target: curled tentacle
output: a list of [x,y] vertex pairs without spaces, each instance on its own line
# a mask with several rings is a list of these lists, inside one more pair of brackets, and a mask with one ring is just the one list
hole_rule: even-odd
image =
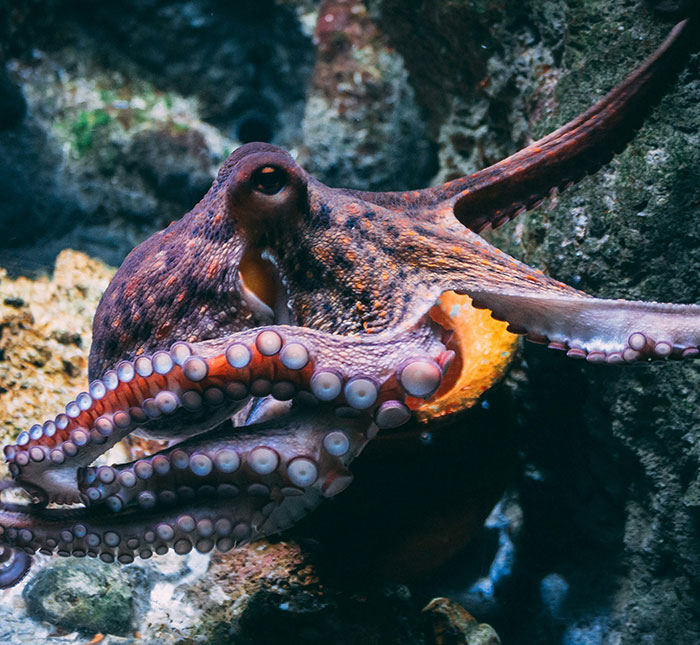
[[[46,492],[47,502],[70,503],[78,502],[76,468],[89,465],[98,455],[135,429],[157,438],[180,438],[210,428],[229,417],[248,395],[260,397],[270,395],[285,401],[301,393],[315,400],[332,403],[344,415],[376,410],[376,422],[383,427],[392,427],[408,420],[410,415],[401,400],[407,395],[427,397],[440,385],[441,371],[431,368],[445,351],[438,329],[428,324],[392,337],[343,338],[307,329],[288,327],[273,327],[239,332],[226,338],[190,345],[175,343],[169,352],[159,351],[150,357],[141,356],[132,363],[124,361],[90,385],[90,394],[84,392],[66,406],[66,412],[21,434],[16,445],[4,448],[11,472],[18,483]],[[426,385],[415,384],[410,370],[402,377],[406,363],[426,364]]]
[[[182,554],[194,548],[202,552],[228,550],[237,545],[283,530],[317,506],[322,499],[339,494],[352,480],[348,467],[377,429],[367,431],[367,420],[339,418],[329,411],[325,414],[307,411],[247,428],[243,433],[217,430],[131,464],[82,471],[81,482],[91,508],[69,509],[47,509],[0,502],[0,541],[12,549],[6,576],[0,568],[0,584],[12,585],[26,572],[27,554],[35,553],[98,557],[106,562],[131,562],[136,557],[146,558],[172,550]],[[112,503],[117,498],[121,504],[118,508]]]
[[298,497],[315,490],[320,498],[333,496],[349,483],[347,467],[352,459],[358,455],[368,440],[366,419],[341,419],[329,412],[314,411],[313,416],[308,410],[233,431],[229,428],[217,429],[131,463],[113,466],[89,467],[78,472],[79,485],[84,503],[91,506],[105,505],[115,513],[134,505],[148,510],[157,506],[188,502],[200,497],[235,497],[241,494],[257,495],[279,491],[274,497]]
[[[4,526],[0,531],[0,542],[5,542],[5,544],[0,544],[0,589],[6,589],[15,586],[26,576],[30,569],[32,564],[31,551],[29,553],[21,548],[13,548],[7,545]],[[0,499],[0,506],[8,510],[8,512],[22,512],[22,507],[4,502]],[[16,487],[11,481],[0,482],[0,494],[4,491]],[[12,532],[7,540],[13,537]],[[20,537],[18,533],[16,537]]]
[[19,549],[13,549],[8,546],[2,546],[0,552],[0,589],[6,589],[17,585],[28,573],[31,567],[32,561],[31,555]]

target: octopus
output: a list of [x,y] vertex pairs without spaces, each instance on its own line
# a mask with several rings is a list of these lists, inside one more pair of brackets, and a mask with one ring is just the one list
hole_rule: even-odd
[[[285,150],[263,142],[243,145],[227,158],[207,195],[186,215],[140,245],[127,257],[104,294],[94,318],[88,386],[56,416],[23,432],[3,451],[13,480],[3,484],[0,505],[0,588],[14,586],[26,575],[36,552],[127,563],[167,552],[220,552],[287,529],[325,500],[339,495],[352,482],[351,463],[380,431],[389,432],[416,417],[425,424],[470,405],[458,390],[475,351],[435,302],[449,297],[507,323],[508,332],[592,363],[626,364],[694,358],[700,354],[700,306],[600,299],[579,291],[503,253],[478,235],[483,228],[497,227],[536,206],[554,189],[561,190],[601,167],[630,140],[653,104],[661,97],[698,35],[697,17],[678,23],[658,50],[587,111],[554,132],[488,168],[435,187],[408,192],[375,193],[327,187],[303,170]],[[101,455],[132,432],[168,442],[165,448],[129,463],[92,465]]]

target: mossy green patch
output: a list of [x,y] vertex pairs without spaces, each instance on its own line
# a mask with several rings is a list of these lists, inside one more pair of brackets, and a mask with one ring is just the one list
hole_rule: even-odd
[[93,143],[94,135],[97,130],[106,128],[112,121],[112,117],[103,108],[90,111],[81,111],[72,126],[71,131],[74,137],[74,145],[79,152],[84,152],[92,147]]
[[129,578],[122,568],[106,566],[94,561],[74,561],[68,562],[59,562],[38,572],[25,587],[23,594],[29,614],[38,619],[47,621],[69,631],[80,631],[92,634],[103,633],[126,635],[131,629],[133,621],[133,607],[132,603],[134,592],[129,583]]

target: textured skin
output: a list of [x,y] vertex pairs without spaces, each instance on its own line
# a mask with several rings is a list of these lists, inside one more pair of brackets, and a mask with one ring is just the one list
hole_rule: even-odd
[[[519,262],[488,244],[475,232],[488,225],[497,226],[540,201],[552,188],[561,188],[598,168],[628,141],[651,104],[659,98],[698,35],[697,21],[679,23],[658,51],[595,106],[565,126],[495,166],[435,188],[404,193],[367,193],[326,187],[302,170],[285,151],[267,144],[249,144],[236,150],[223,165],[210,191],[190,213],[131,252],[106,291],[94,319],[90,367],[91,387],[54,420],[33,428],[5,451],[14,480],[37,498],[37,507],[2,506],[0,517],[4,541],[16,549],[94,556],[123,562],[161,552],[222,549],[284,529],[326,497],[339,493],[352,479],[347,466],[379,428],[391,428],[409,420],[411,399],[429,399],[438,389],[453,357],[443,329],[428,316],[438,296],[450,290],[467,295],[529,339],[594,362],[616,363],[692,357],[700,354],[700,306],[594,299]],[[152,436],[187,440],[180,445],[133,464],[90,469],[93,458],[135,429]],[[24,551],[16,550],[0,573],[0,587],[16,583],[29,567]],[[245,430],[235,430],[227,419],[254,398],[264,401],[244,417]],[[84,503],[85,509],[66,511],[40,508],[47,503]],[[291,413],[265,398],[270,392],[276,400],[295,400]]]

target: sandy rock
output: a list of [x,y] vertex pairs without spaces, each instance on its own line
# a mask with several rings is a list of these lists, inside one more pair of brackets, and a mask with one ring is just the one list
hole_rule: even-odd
[[52,277],[42,277],[35,281],[25,278],[12,279],[0,272],[0,422],[4,442],[14,438],[19,432],[60,412],[65,404],[87,386],[87,355],[91,340],[91,323],[95,308],[114,271],[98,260],[92,259],[82,253],[66,250],[58,256]]

